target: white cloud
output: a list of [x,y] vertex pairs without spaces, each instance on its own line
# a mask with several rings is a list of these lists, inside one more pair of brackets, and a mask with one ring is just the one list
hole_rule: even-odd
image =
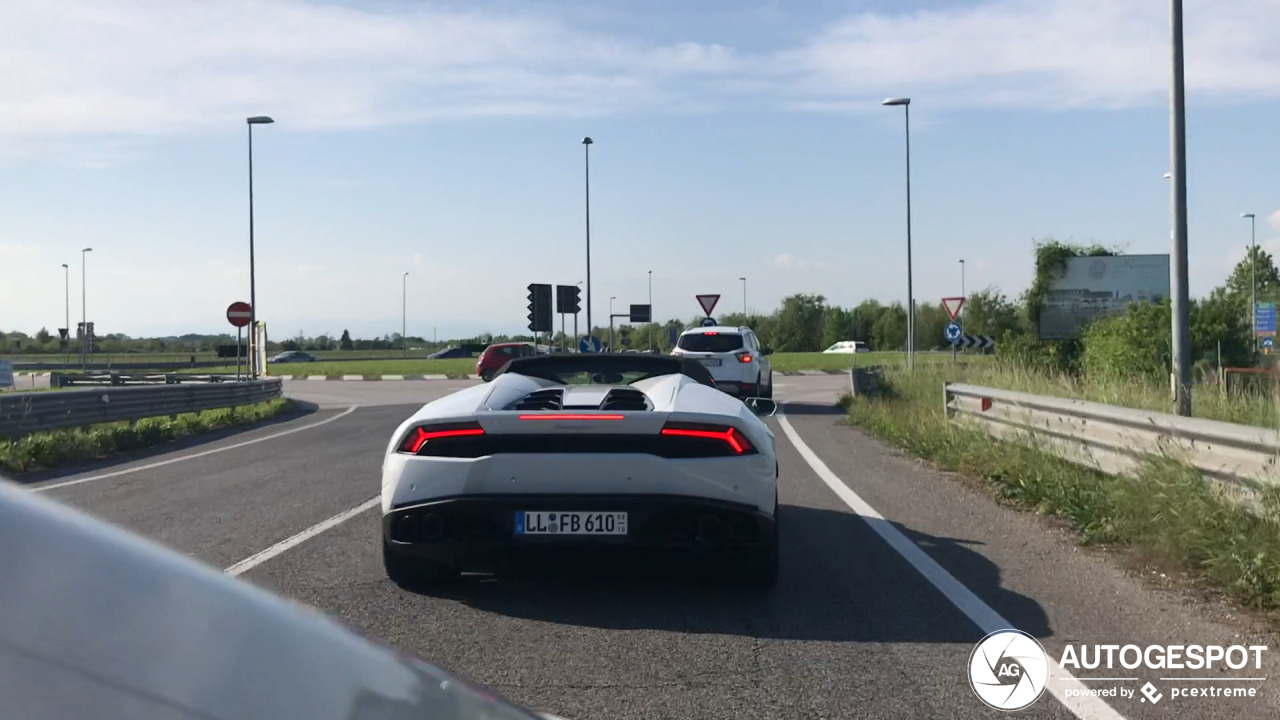
[[1267,216],[1267,223],[1275,230],[1280,231],[1280,209]]
[[[600,115],[655,108],[678,111],[722,108],[743,100],[807,111],[873,110],[882,94],[927,94],[929,105],[1051,108],[1163,103],[1167,85],[1167,19],[1164,5],[1143,0],[993,0],[952,8],[901,13],[863,12],[838,20],[800,46],[750,53],[725,45],[692,41],[667,45],[575,26],[569,21],[528,13],[452,9],[413,3],[352,6],[301,0],[203,2],[199,0],[9,0],[0,21],[0,141],[0,156],[17,152],[41,136],[143,136],[201,131],[266,111],[295,128],[347,128],[484,116]],[[1188,85],[1194,101],[1208,94],[1242,98],[1280,95],[1280,0],[1242,0],[1228,5],[1190,0],[1186,7]],[[84,162],[91,165],[114,162],[115,149]]]
[[[1163,102],[1167,95],[1169,46],[1167,4],[1130,0],[997,0],[962,7],[892,15],[861,13],[834,25],[801,50],[787,54],[790,63],[804,71],[795,91],[812,108],[842,109],[851,96],[872,100],[888,94],[927,94],[929,105],[1058,108],[1085,106],[1125,106]],[[1280,94],[1280,53],[1273,41],[1280,17],[1280,1],[1256,0],[1225,5],[1204,0],[1191,0],[1185,7],[1186,74],[1189,92],[1245,96]]]
[[775,267],[786,269],[807,269],[813,267],[813,263],[809,260],[798,258],[789,253],[783,253],[774,258],[773,263]]

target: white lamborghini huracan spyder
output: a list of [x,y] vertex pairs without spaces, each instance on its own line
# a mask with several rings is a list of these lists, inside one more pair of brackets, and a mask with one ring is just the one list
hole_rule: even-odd
[[389,443],[382,467],[383,554],[386,571],[393,581],[405,585],[446,578],[463,571],[495,572],[513,568],[524,558],[579,551],[598,553],[671,553],[682,559],[705,559],[753,586],[772,587],[779,571],[777,469],[773,433],[759,415],[771,415],[777,407],[770,399],[750,398],[745,402],[717,390],[711,376],[697,361],[647,354],[576,354],[512,359],[489,383],[465,389],[427,404],[397,428]]

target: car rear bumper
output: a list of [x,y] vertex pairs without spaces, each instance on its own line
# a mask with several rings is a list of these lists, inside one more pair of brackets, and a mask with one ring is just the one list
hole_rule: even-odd
[[[603,559],[636,554],[670,553],[682,559],[695,559],[702,554],[719,557],[749,554],[767,545],[775,536],[775,517],[750,505],[682,496],[642,495],[509,495],[505,496],[459,496],[394,509],[383,516],[383,536],[392,551],[466,571],[497,572],[546,557],[560,557],[566,554]],[[518,511],[553,511],[628,512],[628,534],[624,536],[515,535],[515,518]]]

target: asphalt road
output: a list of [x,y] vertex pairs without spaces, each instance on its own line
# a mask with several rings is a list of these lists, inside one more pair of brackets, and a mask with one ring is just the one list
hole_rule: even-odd
[[[980,703],[966,680],[968,657],[990,623],[1002,621],[1036,636],[1055,660],[1066,643],[1272,645],[1269,637],[1252,635],[1251,624],[1214,605],[1133,577],[1109,557],[1077,549],[1066,534],[1037,517],[1002,508],[965,484],[937,473],[842,424],[832,401],[846,386],[843,377],[778,377],[777,396],[786,401],[783,417],[772,419],[781,467],[782,573],[778,587],[768,594],[717,587],[685,572],[622,567],[582,572],[566,567],[551,577],[501,581],[474,575],[426,594],[406,592],[387,581],[380,563],[377,509],[368,509],[283,551],[277,544],[376,497],[381,454],[391,430],[419,404],[472,382],[287,382],[288,395],[315,405],[303,416],[144,457],[38,479],[30,487],[172,546],[262,586],[325,610],[358,628],[499,691],[520,703],[570,718],[963,718],[1004,716]],[[1198,682],[1161,681],[1161,675],[1197,676],[1191,671],[1073,671],[1078,677],[1128,675],[1137,681],[1086,681],[1083,687],[1136,689],[1151,680],[1163,694],[1158,704],[1135,698],[1095,700],[1071,710],[1048,693],[1020,715],[1039,718],[1280,717],[1274,662],[1268,656],[1258,682]],[[1191,686],[1257,687],[1254,699],[1174,699],[1172,688]]]

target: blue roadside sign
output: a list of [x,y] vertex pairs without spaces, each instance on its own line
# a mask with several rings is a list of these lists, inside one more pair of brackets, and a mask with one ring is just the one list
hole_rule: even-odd
[[1276,304],[1272,302],[1260,302],[1255,304],[1255,325],[1254,329],[1256,334],[1275,334],[1277,329],[1277,315]]
[[589,335],[581,338],[579,342],[579,352],[588,353],[597,353],[601,352],[602,344],[598,337],[593,335]]
[[1262,340],[1262,347],[1269,350],[1273,348],[1274,340],[1272,337],[1264,337]]
[[715,326],[718,325],[717,321],[713,318],[708,316],[700,321],[700,326],[705,327]]
[[669,329],[669,345],[674,348],[678,340],[678,332],[676,328],[673,327]]
[[961,328],[956,322],[949,322],[944,328],[944,339],[952,343],[957,342],[961,336]]

